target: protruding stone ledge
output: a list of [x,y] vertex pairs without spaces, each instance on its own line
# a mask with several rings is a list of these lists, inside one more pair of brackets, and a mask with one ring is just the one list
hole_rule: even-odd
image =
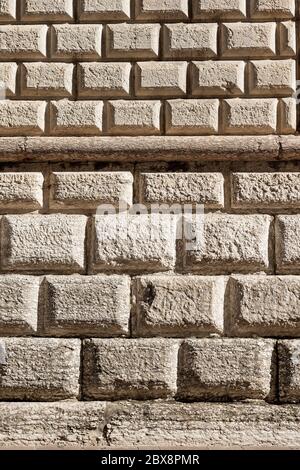
[[[192,136],[186,137],[182,136],[126,137],[20,137],[13,138],[9,137],[0,137],[0,161],[30,161],[34,162],[49,161],[115,161],[120,162],[187,161],[211,161],[215,160],[224,161],[238,160],[245,161],[277,160],[288,158],[299,158],[297,148],[300,149],[300,138],[292,136],[283,138],[274,135],[272,136],[214,136],[202,137]],[[281,145],[288,146],[289,139],[296,144],[291,144],[291,148],[296,148],[293,152],[281,152]],[[280,144],[282,139],[285,144]]]

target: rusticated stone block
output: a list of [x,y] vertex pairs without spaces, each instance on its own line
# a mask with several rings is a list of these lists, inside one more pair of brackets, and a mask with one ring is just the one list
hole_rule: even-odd
[[128,277],[124,276],[47,276],[46,303],[46,309],[44,323],[45,331],[47,335],[62,336],[84,336],[88,335],[99,336],[111,336],[128,335],[129,331],[130,303],[130,281]]
[[225,284],[223,277],[181,276],[166,276],[158,275],[140,277],[135,280],[134,293],[136,302],[133,323],[133,331],[136,336],[168,336],[179,337],[192,335],[201,336],[212,334],[223,334],[223,304]]
[[194,400],[200,399],[205,400],[215,400],[230,399],[239,400],[251,398],[256,399],[266,399],[271,392],[271,381],[272,357],[274,350],[274,341],[270,340],[252,339],[212,339],[185,340],[180,347],[179,356],[178,396],[183,399]]
[[30,338],[2,338],[0,342],[3,359],[0,368],[0,400],[10,400],[51,401],[70,398],[76,398],[79,392],[80,340],[76,339]]
[[83,271],[85,264],[85,246],[84,248],[85,235],[86,217],[77,215],[59,215],[38,215],[4,216],[2,223],[2,262],[4,267],[11,271],[54,271],[79,272]]

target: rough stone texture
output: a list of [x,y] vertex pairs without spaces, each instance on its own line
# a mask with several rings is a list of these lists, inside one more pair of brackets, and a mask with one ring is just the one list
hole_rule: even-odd
[[16,0],[2,0],[0,6],[0,18],[1,22],[7,22],[14,21],[16,18]]
[[78,397],[79,391],[80,342],[78,339],[28,338],[1,338],[0,343],[4,358],[0,366],[0,400],[7,400],[54,401],[57,400]]
[[99,95],[104,96],[128,96],[130,92],[130,81],[131,63],[99,63],[93,62],[91,63],[81,63],[79,66],[79,90],[78,92],[80,97],[99,97]]
[[72,21],[73,17],[73,0],[48,0],[44,1],[38,0],[22,0],[21,5],[21,17],[25,22],[38,21],[45,21],[47,18],[47,21]]
[[97,402],[93,403],[70,401],[47,403],[0,403],[0,448],[15,450],[16,449],[24,450],[75,449],[79,449],[102,448],[107,446],[107,442],[104,437],[105,413],[106,406],[104,402]]
[[300,277],[296,276],[255,276],[236,276],[230,279],[229,283],[230,289],[230,296],[227,315],[226,328],[229,333],[234,336],[300,336]]
[[295,405],[278,406],[253,403],[233,404],[229,403],[223,404],[195,403],[191,404],[157,401],[144,403],[136,402],[124,402],[108,405],[107,413],[110,417],[108,428],[108,437],[111,446],[122,448],[126,447],[143,448],[209,449],[235,449],[239,448],[256,449],[298,449],[300,444],[299,424],[300,416],[300,407]]
[[187,19],[189,15],[188,10],[188,0],[161,0],[158,5],[157,0],[137,0],[135,3],[135,15],[136,19],[141,20],[176,20]]
[[72,89],[73,85],[72,81],[73,77],[73,64],[62,64],[54,63],[50,64],[42,63],[28,63],[23,65],[23,75],[22,92],[24,96],[42,96],[63,97],[72,95]]
[[98,135],[102,133],[103,101],[76,101],[74,102],[66,100],[62,100],[58,101],[52,101],[51,106],[51,132],[58,135],[83,135],[81,134],[90,135]]
[[45,125],[45,113],[46,103],[42,101],[7,101],[0,101],[0,133],[3,135],[39,135],[43,134]]
[[108,58],[121,58],[125,57],[128,58],[141,59],[148,58],[146,59],[157,58],[159,50],[159,42],[160,24],[124,24],[112,24],[108,26],[107,33],[106,53]]
[[251,5],[251,14],[252,18],[264,19],[269,18],[292,18],[295,13],[295,2],[292,0],[254,0]]
[[149,215],[145,214],[137,215],[123,213],[113,215],[109,214],[95,217],[94,243],[95,247],[94,260],[94,268],[99,271],[121,271],[125,272],[158,271],[165,271],[174,268],[176,252],[175,248],[176,238],[176,217],[171,215],[163,215],[157,214]]
[[[283,0],[0,0],[0,337],[0,448],[171,448],[300,447],[299,421],[300,385],[298,361],[300,283],[299,212],[300,202],[297,67],[299,44],[299,1]],[[204,234],[191,215],[192,210],[203,222],[202,208],[205,214]],[[227,402],[222,404],[179,403],[205,400]],[[126,227],[126,204],[130,215]],[[228,402],[241,399],[237,406]]]
[[153,62],[141,62],[137,63],[135,78],[135,82],[136,94],[139,96],[147,96],[151,97],[156,96],[184,96],[186,92],[187,72],[187,68],[188,64],[185,62]]
[[53,26],[52,56],[55,58],[66,58],[70,60],[79,59],[98,59],[101,55],[101,41],[102,25],[73,25],[63,24]]
[[225,23],[222,28],[222,53],[224,57],[249,58],[272,56],[276,54],[276,47],[275,43],[276,27],[276,23]]
[[300,340],[284,340],[278,343],[279,378],[279,398],[281,402],[300,402],[300,369],[299,365],[300,353]]
[[156,339],[92,339],[84,341],[83,352],[83,394],[85,398],[114,400],[121,399],[149,399],[166,398],[174,395],[176,391],[178,342],[176,340]]
[[277,273],[300,273],[300,240],[299,236],[300,230],[300,215],[281,216],[276,217],[275,231],[276,239],[276,255]]
[[253,133],[266,134],[276,132],[277,118],[277,100],[273,99],[241,99],[237,98],[224,100],[222,108],[224,132],[228,134],[255,134]]
[[30,210],[39,209],[43,204],[43,177],[42,173],[34,172],[18,172],[14,173],[4,173],[0,174],[0,210],[10,210],[17,209]]
[[185,100],[168,100],[166,108],[166,134],[170,135],[191,134],[189,135],[214,134],[218,132],[219,103],[217,99],[193,100],[195,99]]
[[3,86],[4,84],[5,92],[6,96],[11,96],[15,95],[16,89],[16,80],[18,67],[17,64],[13,63],[1,63],[0,66],[0,81],[1,85],[0,87],[2,92]]
[[28,60],[42,58],[46,58],[46,39],[48,28],[44,25],[6,25],[4,26],[0,26],[0,51],[2,59],[9,58],[13,60],[19,59]]
[[[51,176],[50,201],[50,207],[58,209],[63,208],[74,209],[78,208],[89,209],[96,209],[100,206],[99,211],[102,205],[113,205],[117,207],[121,204],[124,205],[132,205],[133,193],[133,175],[129,172],[54,172]],[[1,200],[1,177],[0,179],[0,202]]]
[[237,208],[262,208],[266,209],[273,208],[298,208],[300,205],[300,173],[267,173],[236,173],[232,174],[231,186],[232,196],[232,207]]
[[130,17],[130,0],[80,0],[79,4],[80,12],[80,20],[88,21],[91,20],[105,20],[128,20]]
[[187,340],[182,343],[179,353],[178,376],[178,397],[190,400],[200,399],[218,401],[225,399],[241,400],[250,398],[255,399],[265,399],[269,395],[271,387],[272,357],[274,353],[274,344],[273,340],[249,339],[225,339],[209,339]]
[[252,272],[264,270],[268,270],[269,266],[269,230],[272,217],[265,215],[240,215],[208,214],[199,216],[198,215],[189,221],[190,217],[186,217],[186,246],[184,264],[186,270],[190,270],[202,272],[215,272],[219,273],[228,272]]
[[117,135],[154,135],[160,133],[160,125],[161,103],[158,101],[137,101],[122,100],[118,101],[109,101],[108,124],[109,133]]
[[193,64],[191,81],[192,93],[195,96],[241,96],[244,91],[244,75],[245,63],[241,61],[206,61],[198,62],[194,61]]
[[250,94],[253,96],[261,96],[265,95],[276,96],[292,95],[296,88],[295,60],[286,60],[274,61],[268,60],[264,61],[260,60],[261,61],[252,61],[250,64],[251,70],[249,76],[249,82]]
[[5,268],[11,271],[55,271],[80,272],[84,269],[85,261],[85,249],[84,245],[85,233],[86,217],[82,216],[68,215],[39,215],[5,216],[2,221],[2,262]]
[[140,191],[139,196],[141,202],[149,204],[159,204],[163,203],[174,204],[203,204],[208,208],[221,208],[224,204],[224,192],[223,188],[224,182],[223,175],[219,173],[142,173],[140,177]]
[[244,19],[246,15],[246,0],[219,0],[217,3],[213,0],[195,0],[192,2],[193,6],[193,14],[194,18],[203,19],[203,18],[211,20],[226,19]]
[[179,276],[163,276],[146,276],[135,279],[134,294],[136,304],[133,319],[133,332],[135,336],[171,336],[175,337],[190,336],[203,336],[211,334],[223,334],[223,302],[225,286],[223,277]]
[[164,57],[169,58],[176,58],[181,57],[192,59],[196,59],[200,57],[211,58],[217,56],[217,24],[187,24],[182,23],[178,24],[171,24],[165,25],[163,33],[164,33]]
[[46,334],[57,336],[115,336],[128,335],[129,331],[130,303],[130,280],[125,276],[77,276],[73,277],[67,276],[47,276],[46,297],[46,307],[44,325]]
[[39,278],[35,277],[12,275],[0,275],[0,327],[1,335],[21,335],[32,334],[37,331],[38,315],[38,305],[39,287],[40,283]]

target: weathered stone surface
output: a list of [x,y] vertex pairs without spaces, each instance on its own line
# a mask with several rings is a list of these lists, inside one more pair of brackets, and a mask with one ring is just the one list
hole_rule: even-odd
[[115,172],[55,172],[51,174],[50,204],[51,208],[61,208],[65,207],[71,209],[81,208],[96,209],[102,204],[109,204],[117,206],[126,204],[131,205],[133,198],[133,175],[129,172]]
[[44,326],[46,334],[57,336],[84,336],[88,335],[99,336],[108,336],[129,335],[130,301],[130,281],[128,277],[124,276],[47,276],[46,307]]
[[176,217],[171,215],[151,214],[132,215],[127,213],[121,213],[114,215],[109,214],[95,217],[94,244],[94,269],[98,271],[105,271],[109,270],[126,272],[155,271],[166,271],[175,267],[176,248]]
[[17,271],[39,271],[43,270],[50,271],[64,270],[68,272],[80,272],[84,269],[85,263],[85,233],[86,217],[74,215],[29,215],[18,216],[13,215],[4,217],[2,223],[2,263],[6,269]]
[[231,278],[229,282],[230,290],[230,304],[228,308],[227,327],[231,335],[238,336],[300,336],[300,277],[296,276],[235,276]]
[[295,405],[282,406],[252,403],[234,404],[229,403],[223,404],[195,403],[191,404],[160,401],[143,403],[137,402],[122,402],[108,405],[106,414],[110,417],[107,435],[111,446],[121,447],[148,448],[212,449],[255,448],[264,450],[269,448],[298,449],[300,445],[299,423],[300,419],[300,407]]
[[268,270],[269,266],[269,229],[272,218],[267,215],[239,215],[211,213],[203,216],[198,214],[196,217],[186,217],[186,246],[184,262],[184,266],[186,270],[190,271],[227,273],[225,272],[252,272],[264,270]]
[[185,340],[182,344],[179,351],[178,378],[178,396],[184,399],[193,400],[197,399],[208,400],[232,399],[236,400],[249,399],[266,399],[271,392],[271,379],[272,357],[274,353],[274,341],[270,340],[252,339],[211,339]]
[[75,339],[31,338],[1,338],[0,343],[2,354],[2,359],[0,367],[0,400],[32,400],[51,401],[69,398],[78,398],[79,390],[80,343],[80,340]]
[[161,276],[145,276],[136,279],[134,292],[136,304],[133,321],[133,333],[137,336],[168,336],[179,337],[192,335],[201,336],[212,334],[223,334],[223,302],[225,285],[223,277],[179,276]]
[[36,333],[38,320],[38,306],[39,288],[40,282],[39,278],[35,277],[12,275],[0,275],[0,329],[1,335],[23,335]]
[[[272,161],[279,160],[279,156],[284,160],[299,158],[297,151],[298,137],[289,136],[290,144],[282,137],[270,135],[266,136],[162,136],[126,137],[84,137],[45,137],[41,138],[31,137],[0,138],[0,161],[16,161],[21,162],[29,159],[36,162],[49,161],[76,161],[87,162],[91,161],[118,162],[149,162],[149,154],[151,154],[151,161],[182,161],[186,162],[193,161],[234,161],[238,160],[247,161]],[[279,147],[279,140],[282,144],[282,152]]]
[[283,340],[278,342],[278,351],[279,373],[279,399],[283,402],[300,402],[300,340]]
[[275,231],[276,243],[276,255],[277,273],[300,273],[300,240],[299,236],[300,230],[300,215],[289,215],[285,216],[281,215],[276,217]]
[[32,210],[41,208],[43,204],[43,174],[38,172],[18,172],[14,173],[0,173],[0,210],[5,209],[30,209]]
[[103,430],[105,422],[105,403],[101,402],[94,403],[65,401],[60,403],[0,403],[0,448],[5,449],[35,450],[40,449],[46,450],[53,449],[78,449],[101,448],[107,446],[107,442],[104,437]]
[[174,340],[158,339],[94,339],[92,340],[85,340],[83,352],[83,394],[85,398],[94,399],[107,399],[111,400],[122,399],[152,399],[169,397],[174,395],[176,390],[178,342]]
[[300,207],[300,172],[282,172],[270,173],[263,172],[261,173],[233,173],[231,179],[231,191],[232,207],[237,208],[277,208]]
[[141,173],[140,178],[140,198],[141,202],[149,204],[165,203],[172,204],[203,204],[208,208],[219,208],[223,207],[224,201],[224,179],[222,173]]

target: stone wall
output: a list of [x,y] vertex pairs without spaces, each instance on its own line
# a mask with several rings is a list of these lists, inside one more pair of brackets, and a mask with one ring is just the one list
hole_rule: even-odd
[[0,78],[6,90],[0,105],[0,448],[81,448],[174,447],[219,448],[252,447],[300,448],[300,193],[299,138],[297,134],[297,33],[298,1],[290,0],[109,0],[21,0],[0,0]]

